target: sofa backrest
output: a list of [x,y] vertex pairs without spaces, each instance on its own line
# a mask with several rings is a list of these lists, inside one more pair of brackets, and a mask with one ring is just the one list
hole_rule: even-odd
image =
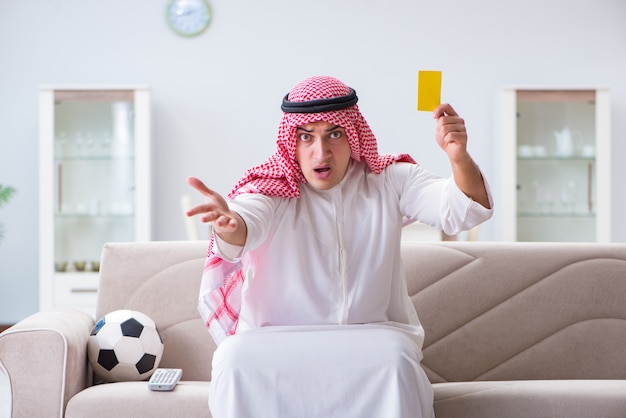
[[[559,379],[589,378],[608,379],[626,379],[626,357],[621,353],[626,344],[626,244],[450,242],[405,243],[402,248],[408,289],[426,333],[423,366],[432,382],[484,380]],[[208,241],[172,241],[168,242],[123,243],[106,243],[102,255],[97,311],[98,317],[117,309],[140,310],[155,320],[165,345],[161,367],[183,367],[185,380],[209,380],[214,344],[203,325],[196,308],[202,270]]]
[[626,379],[626,356],[622,353],[626,345],[626,244],[572,243],[531,243],[457,242],[453,243],[413,243],[403,245],[403,257],[408,278],[408,289],[426,332],[423,365],[432,382],[484,380],[564,379]]
[[213,353],[215,345],[206,330],[197,310],[197,303],[201,276],[209,242],[201,241],[177,241],[170,242],[114,243],[105,244],[102,253],[96,314],[97,318],[109,312],[120,309],[129,309],[143,312],[155,321],[164,344],[164,351],[159,367],[183,368],[183,380],[209,380]]

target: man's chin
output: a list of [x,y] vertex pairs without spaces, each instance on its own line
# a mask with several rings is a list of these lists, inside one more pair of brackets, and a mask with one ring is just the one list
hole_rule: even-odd
[[334,187],[334,186],[339,183],[329,180],[322,180],[315,178],[311,179],[307,179],[307,182],[313,189],[318,190],[328,190]]

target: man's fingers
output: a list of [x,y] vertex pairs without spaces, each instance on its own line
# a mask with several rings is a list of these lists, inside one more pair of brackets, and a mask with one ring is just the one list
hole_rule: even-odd
[[202,181],[197,178],[193,177],[188,177],[187,179],[187,183],[203,194],[207,196],[213,197],[215,193],[215,192],[207,187]]
[[205,212],[204,207],[204,205],[198,205],[200,206],[195,206],[187,210],[186,214],[188,215],[186,216],[193,216]]
[[237,227],[237,220],[232,217],[229,213],[228,206],[223,197],[218,193],[210,189],[200,180],[194,177],[188,177],[186,182],[207,197],[207,202],[190,208],[185,214],[189,217],[197,215],[201,215],[200,220],[205,223],[213,223],[214,225],[226,230],[235,230]]
[[202,215],[201,218],[202,222],[208,223],[209,222],[219,222],[220,226],[228,224],[231,217],[226,214],[221,210],[219,206],[213,203],[207,203],[199,205],[190,208],[185,214],[190,217],[197,215]]
[[439,129],[440,133],[445,134],[443,135],[450,133],[466,133],[466,129],[464,125],[462,124],[442,124]]
[[214,225],[219,227],[223,229],[224,230],[228,230],[232,231],[236,229],[237,225],[237,221],[233,218],[225,215],[221,215],[223,216],[219,216],[214,222]]
[[465,127],[464,119],[458,116],[441,116],[437,121],[437,125],[441,130],[444,126],[448,127],[452,127],[454,129],[464,129]]
[[449,103],[443,103],[445,104],[440,104],[433,112],[433,116],[436,120],[442,116],[448,115],[449,116],[458,116],[458,114],[454,109]]
[[444,142],[447,143],[451,143],[464,144],[466,141],[466,137],[464,133],[458,132],[449,132],[444,138]]

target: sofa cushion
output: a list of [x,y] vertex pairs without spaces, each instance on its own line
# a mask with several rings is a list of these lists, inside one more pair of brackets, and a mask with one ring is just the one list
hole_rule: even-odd
[[437,418],[455,417],[474,418],[495,417],[518,418],[538,417],[545,418],[589,418],[623,418],[626,414],[626,380],[547,380],[545,381],[498,381],[466,382],[434,384],[435,394],[435,412]]
[[147,381],[139,382],[123,382],[102,384],[90,387],[82,391],[72,398],[67,406],[65,418],[81,418],[88,417],[92,418],[129,417],[167,417],[204,418],[211,417],[208,406],[209,388],[210,383],[195,381],[180,381],[172,391],[167,392],[148,390]]

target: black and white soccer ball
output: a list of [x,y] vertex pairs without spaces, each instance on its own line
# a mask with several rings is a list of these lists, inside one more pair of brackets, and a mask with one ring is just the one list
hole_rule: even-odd
[[97,321],[88,340],[88,359],[96,375],[106,382],[131,381],[144,380],[150,377],[159,364],[163,353],[163,343],[154,321],[146,315],[138,311],[126,310],[118,310],[107,314]]

